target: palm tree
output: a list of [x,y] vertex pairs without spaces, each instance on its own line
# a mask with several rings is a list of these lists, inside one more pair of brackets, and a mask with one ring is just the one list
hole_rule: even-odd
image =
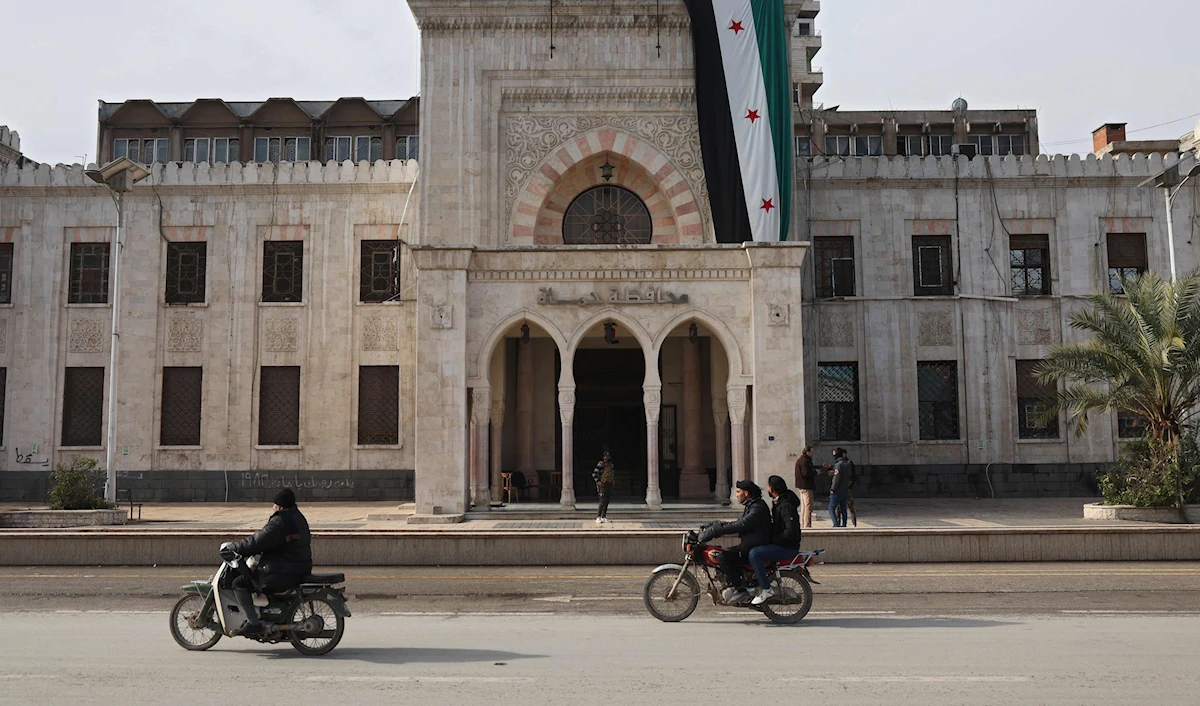
[[[1087,430],[1089,413],[1127,412],[1142,419],[1149,437],[1164,444],[1177,467],[1180,436],[1197,411],[1200,395],[1200,277],[1194,272],[1174,282],[1165,282],[1159,275],[1149,272],[1122,281],[1125,296],[1102,292],[1086,297],[1091,308],[1070,315],[1070,327],[1090,333],[1092,337],[1084,343],[1056,346],[1034,372],[1042,385],[1056,385],[1059,380],[1067,382],[1044,408],[1046,422],[1054,419],[1064,410],[1080,435]],[[1175,471],[1177,501],[1181,510],[1185,501],[1182,474]]]

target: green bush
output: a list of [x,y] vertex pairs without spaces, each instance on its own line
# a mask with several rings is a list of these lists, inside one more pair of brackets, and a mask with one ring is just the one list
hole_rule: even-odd
[[49,508],[58,510],[106,509],[112,507],[96,490],[99,473],[97,460],[90,458],[80,458],[69,466],[58,464],[50,477]]
[[1179,507],[1179,487],[1183,487],[1183,498],[1190,498],[1197,493],[1197,481],[1200,476],[1200,446],[1193,432],[1180,439],[1178,464],[1168,443],[1148,438],[1131,443],[1127,446],[1126,455],[1117,461],[1116,468],[1099,478],[1099,485],[1107,504],[1130,505],[1140,507]]

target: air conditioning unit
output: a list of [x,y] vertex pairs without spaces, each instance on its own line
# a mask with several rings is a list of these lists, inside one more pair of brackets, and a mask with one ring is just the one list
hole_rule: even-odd
[[956,156],[960,154],[969,158],[974,158],[977,154],[977,146],[970,143],[960,143],[952,145],[951,154]]

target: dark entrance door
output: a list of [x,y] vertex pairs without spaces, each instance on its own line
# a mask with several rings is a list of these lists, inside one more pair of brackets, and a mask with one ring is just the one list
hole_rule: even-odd
[[614,496],[637,498],[644,497],[646,485],[646,428],[642,394],[644,378],[644,357],[640,349],[583,349],[576,352],[574,367],[577,400],[573,427],[575,469],[574,480],[577,497],[596,497],[596,490],[590,473],[606,449],[612,454],[617,477]]

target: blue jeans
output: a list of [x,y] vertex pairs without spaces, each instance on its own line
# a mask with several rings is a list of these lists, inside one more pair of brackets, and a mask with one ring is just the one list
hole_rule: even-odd
[[846,527],[847,503],[848,497],[846,493],[831,493],[829,503],[829,514],[834,527]]
[[789,559],[795,556],[798,550],[786,548],[779,545],[770,544],[752,548],[749,553],[749,560],[754,570],[760,588],[765,589],[770,588],[770,582],[767,575],[765,566],[768,562]]

